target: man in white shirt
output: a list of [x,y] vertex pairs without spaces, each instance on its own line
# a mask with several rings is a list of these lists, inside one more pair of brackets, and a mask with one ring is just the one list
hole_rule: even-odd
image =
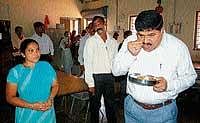
[[12,54],[14,57],[14,64],[18,64],[23,62],[23,59],[20,52],[20,47],[21,43],[25,40],[24,32],[23,31],[23,27],[21,26],[16,26],[15,29],[15,34],[13,36],[12,43],[14,51]]
[[88,85],[89,89],[89,91],[91,94],[90,102],[91,116],[91,123],[98,123],[99,121],[99,111],[101,104],[100,100],[103,94],[105,105],[106,111],[106,115],[108,123],[116,123],[115,109],[114,96],[114,81],[115,81],[114,77],[111,72],[111,66],[112,60],[114,57],[115,53],[117,53],[117,43],[113,38],[109,36],[105,28],[105,22],[103,17],[99,16],[95,16],[92,21],[94,28],[96,32],[94,36],[90,37],[86,42],[84,50],[84,56],[85,76],[85,80]]
[[[127,87],[127,91],[128,95],[125,99],[124,106],[125,122],[128,123],[177,123],[177,108],[175,100],[179,93],[187,89],[195,83],[195,79],[197,76],[193,67],[190,55],[187,46],[179,39],[165,32],[163,28],[163,19],[161,15],[154,10],[148,10],[140,13],[137,17],[135,24],[135,26],[138,34],[134,34],[126,39],[122,47],[122,48],[116,56],[113,61],[112,71],[114,75],[124,75],[128,70]],[[143,85],[136,83],[129,78],[133,73],[138,73],[142,75],[151,75],[156,77],[156,84],[152,86]]]
[[15,34],[13,36],[12,44],[14,49],[15,49],[19,50],[20,48],[21,43],[22,43],[25,38],[23,30],[23,27],[21,26],[16,26],[15,29]]
[[88,26],[87,28],[86,26],[86,31],[87,31],[86,35],[82,37],[80,41],[80,45],[78,51],[78,60],[80,64],[81,76],[84,72],[84,62],[83,53],[86,41],[88,38],[94,35],[95,31],[94,31],[92,23],[91,22]]
[[45,33],[44,24],[41,22],[36,22],[33,24],[35,31],[35,32],[31,38],[32,39],[36,40],[39,44],[41,55],[40,60],[44,60],[50,62],[53,60],[54,50],[53,43],[49,36],[46,34]]

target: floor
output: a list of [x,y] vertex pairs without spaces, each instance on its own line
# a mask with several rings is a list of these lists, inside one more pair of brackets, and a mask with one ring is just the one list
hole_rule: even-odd
[[[88,113],[89,115],[86,121],[85,117],[86,111],[87,110],[87,106],[88,106],[86,101],[79,101],[75,102],[75,106],[72,112],[72,114],[70,113],[70,109],[72,102],[72,98],[71,96],[67,96],[67,105],[66,109],[67,113],[66,114],[63,112],[59,112],[59,110],[57,110],[57,122],[60,123],[91,123],[89,122],[90,116],[90,112]],[[119,102],[119,100],[117,97],[116,100],[115,99],[117,106],[117,119],[118,123],[123,123],[124,121],[123,114],[123,110]],[[101,116],[99,121],[102,123],[106,123],[105,120],[106,120],[104,116],[102,118],[101,112],[100,114]],[[57,105],[56,108],[59,109],[60,105]]]
[[[66,96],[65,98],[63,97],[57,97],[55,100],[55,105],[56,113],[57,123],[84,123],[84,121],[83,117],[84,117],[85,112],[84,112],[87,108],[87,102],[79,101],[78,100],[75,104],[75,107],[71,115],[70,112],[70,108],[72,100],[72,97],[70,96]],[[200,116],[199,118],[200,110],[200,103],[199,96],[197,95],[191,95],[195,93],[190,91],[186,93],[188,94],[183,94],[181,98],[180,96],[177,100],[177,104],[179,109],[178,123],[200,123]],[[14,123],[14,108],[12,108],[8,105],[5,104],[4,107],[2,104],[0,107],[0,123]],[[118,123],[124,123],[123,110],[119,102],[119,98],[117,97],[116,96],[117,109],[117,113]],[[91,123],[88,120],[85,123]],[[65,103],[63,102],[66,102],[66,105],[64,105]],[[64,109],[65,106],[65,111]]]
[[[177,104],[179,111],[178,119],[178,123],[200,123],[200,116],[199,118],[200,110],[200,89],[199,85],[195,85],[194,87],[189,89],[182,93],[181,93],[177,99]],[[69,94],[68,96],[62,97],[56,97],[54,102],[55,102],[56,115],[57,123],[90,123],[87,119],[87,121],[84,120],[85,112],[87,108],[87,102],[85,101],[76,101],[74,105],[75,108],[70,112],[70,108],[72,103],[72,99],[73,99]],[[0,103],[0,123],[14,123],[14,107],[12,107],[6,103]],[[118,123],[124,123],[123,110],[123,108],[120,102],[119,96],[118,92],[116,95],[116,99],[115,99],[117,106],[117,119]],[[79,69],[75,67],[73,72],[77,72],[78,70]],[[90,116],[89,114],[88,118],[88,120]],[[105,122],[100,122],[103,123]]]

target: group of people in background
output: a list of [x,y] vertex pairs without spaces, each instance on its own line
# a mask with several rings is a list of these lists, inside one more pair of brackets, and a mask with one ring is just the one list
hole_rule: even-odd
[[[23,30],[23,27],[21,26],[16,26],[15,29],[15,35],[14,33],[12,42],[14,51],[14,57],[17,52],[18,54],[18,56],[21,57],[21,55],[19,51],[20,51],[20,46],[23,41],[27,38],[28,39],[32,39],[38,42],[41,54],[40,59],[40,60],[44,60],[50,62],[53,60],[54,50],[53,42],[52,41],[48,35],[46,34],[45,33],[45,27],[43,23],[41,22],[35,22],[33,25],[35,31],[33,35],[30,37],[25,37]],[[22,62],[22,60],[17,59],[16,62],[17,64]]]
[[[108,34],[104,18],[100,16],[95,16],[92,21],[81,35],[76,36],[76,31],[71,32],[66,31],[58,46],[62,49],[62,57],[64,70],[67,74],[71,74],[71,69],[75,60],[79,61],[81,73],[83,73],[85,81],[89,87],[90,99],[90,110],[91,114],[90,119],[91,123],[99,123],[99,110],[101,106],[101,98],[104,97],[107,123],[117,123],[115,95],[114,84],[116,80],[116,76],[119,76],[117,80],[121,82],[122,104],[124,107],[124,113],[125,123],[176,123],[178,111],[175,100],[179,93],[185,90],[194,84],[197,76],[193,67],[190,55],[187,46],[179,39],[165,32],[163,18],[156,10],[145,10],[138,14],[135,22],[135,26],[137,33],[133,33],[130,31],[124,31],[124,39],[120,44],[117,42],[119,34],[116,31],[112,37]],[[37,21],[34,25],[35,32],[33,36],[24,40],[23,32],[22,28],[16,27],[16,34],[20,41],[19,45],[13,46],[19,49],[23,59],[22,63],[15,66],[10,70],[7,78],[6,97],[9,103],[17,107],[15,121],[18,123],[25,122],[56,123],[55,113],[53,105],[53,101],[58,91],[58,86],[55,69],[49,64],[53,59],[54,51],[53,44],[49,36],[45,34],[44,24]],[[139,73],[142,75],[151,75],[156,77],[156,81],[155,85],[151,86],[140,85],[130,81],[129,76],[135,73]]]

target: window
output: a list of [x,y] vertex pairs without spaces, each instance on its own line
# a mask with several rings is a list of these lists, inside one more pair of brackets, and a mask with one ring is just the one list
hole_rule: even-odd
[[80,33],[80,23],[81,21],[80,20],[82,19],[78,18],[74,18],[64,17],[60,17],[60,24],[64,24],[64,28],[67,32],[68,31],[72,32],[72,30],[76,30],[77,33]]
[[92,18],[86,18],[88,19],[84,19],[84,29],[92,22]]
[[195,29],[194,42],[194,49],[196,50],[200,50],[200,11],[197,11],[196,14],[196,18]]
[[[84,19],[84,26],[83,24],[84,29],[87,27],[90,22],[92,22],[92,18],[95,16],[100,16],[104,17],[106,24],[107,22],[107,16],[108,6],[102,6],[104,7],[93,9],[86,9],[81,11],[81,14]],[[92,1],[97,1],[95,0],[89,0]],[[106,27],[107,29],[107,26]]]
[[73,32],[71,31],[76,30],[76,31],[79,35],[80,31],[80,19],[71,19],[70,22],[70,32]]
[[135,24],[135,22],[137,15],[133,15],[135,16],[130,16],[129,26],[129,30],[133,31],[132,32],[132,33],[136,33]]

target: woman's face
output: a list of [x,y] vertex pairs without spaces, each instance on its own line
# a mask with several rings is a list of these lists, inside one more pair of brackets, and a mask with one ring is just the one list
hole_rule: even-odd
[[25,50],[25,55],[24,53],[25,57],[25,63],[29,64],[33,64],[37,62],[38,62],[38,61],[40,57],[40,52],[38,44],[37,44],[33,42],[29,44]]

